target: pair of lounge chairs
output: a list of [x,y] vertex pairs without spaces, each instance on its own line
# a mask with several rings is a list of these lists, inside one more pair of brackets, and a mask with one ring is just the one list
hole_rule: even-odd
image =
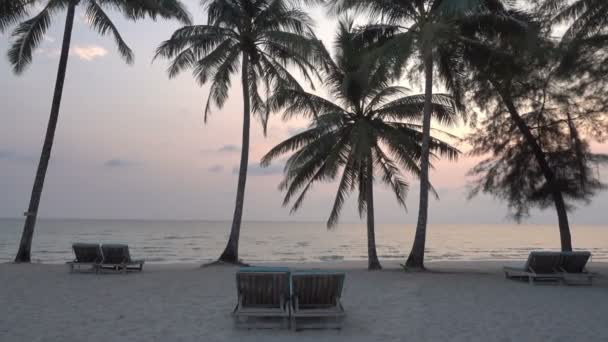
[[276,268],[246,267],[237,272],[236,278],[238,298],[238,303],[233,313],[236,328],[271,328],[278,327],[296,330],[306,328],[341,328],[345,314],[341,301],[342,290],[346,274],[340,272],[318,271],[291,271],[287,268]]
[[70,267],[70,271],[73,272],[84,267],[97,273],[102,270],[106,269],[125,272],[133,270],[142,271],[144,260],[135,260],[131,259],[128,245],[120,244],[102,244],[104,245],[85,243],[76,243],[72,245],[75,256],[75,259],[67,263]]
[[593,274],[586,270],[586,265],[592,254],[586,251],[576,252],[556,252],[536,251],[531,252],[526,263],[523,268],[508,267],[504,267],[505,276],[509,279],[528,281],[530,284],[543,283],[563,283],[569,285],[592,285]]

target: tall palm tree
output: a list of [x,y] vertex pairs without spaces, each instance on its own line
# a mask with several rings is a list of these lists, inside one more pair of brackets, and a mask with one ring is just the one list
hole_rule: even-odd
[[[173,59],[167,73],[172,77],[187,69],[192,69],[193,75],[200,84],[211,83],[210,92],[204,111],[205,122],[213,104],[220,108],[226,103],[231,82],[231,76],[240,71],[243,96],[243,123],[241,156],[235,207],[229,239],[223,252],[219,258],[220,262],[238,263],[238,247],[244,201],[248,162],[251,112],[260,116],[265,131],[270,111],[261,94],[268,96],[276,89],[286,86],[300,88],[299,84],[287,68],[291,66],[296,68],[312,86],[311,72],[314,68],[309,59],[310,49],[308,48],[314,39],[311,26],[312,19],[302,10],[292,6],[286,0],[202,0],[208,13],[207,24],[203,25],[186,26],[176,31],[169,40],[163,42],[157,50],[157,57]],[[240,58],[241,68],[237,67]]]
[[428,214],[428,206],[430,182],[429,177],[429,156],[432,106],[434,76],[438,76],[441,82],[451,94],[460,113],[464,113],[462,82],[463,67],[459,57],[459,46],[462,42],[462,37],[458,35],[458,26],[461,19],[501,7],[501,0],[472,0],[468,1],[456,0],[329,0],[333,12],[340,13],[352,9],[367,12],[372,19],[382,18],[382,22],[371,23],[370,28],[383,34],[389,32],[393,37],[392,42],[387,45],[386,54],[393,57],[392,64],[399,69],[406,67],[413,59],[418,68],[423,70],[425,89],[425,106],[422,125],[422,145],[419,210],[415,236],[411,252],[406,262],[407,267],[413,269],[424,269],[424,260]]
[[32,240],[40,201],[52,148],[60,107],[70,48],[70,44],[76,8],[78,6],[84,6],[85,16],[90,26],[101,35],[109,34],[113,36],[123,59],[128,63],[133,63],[133,53],[124,41],[116,27],[106,12],[107,9],[117,11],[130,20],[136,20],[150,17],[154,19],[158,17],[169,19],[174,18],[186,23],[190,22],[190,16],[179,0],[138,0],[134,1],[126,0],[21,0],[11,1],[3,0],[0,4],[0,31],[4,30],[13,23],[26,16],[33,10],[35,5],[43,5],[43,9],[30,19],[19,24],[12,33],[13,43],[8,52],[9,60],[16,74],[21,74],[32,61],[34,51],[43,39],[54,15],[63,10],[67,13],[58,70],[49,121],[31,196],[21,240],[15,262],[30,262]]
[[[342,20],[335,43],[336,54],[333,60],[322,44],[317,45],[320,55],[325,56],[323,66],[325,83],[336,103],[299,89],[283,89],[274,99],[274,106],[285,108],[285,116],[300,115],[315,117],[309,129],[286,140],[275,147],[262,159],[262,165],[266,165],[283,154],[293,151],[285,167],[285,178],[279,187],[287,191],[284,201],[285,206],[295,197],[292,212],[300,207],[304,198],[314,183],[335,179],[341,170],[341,175],[336,197],[327,224],[328,228],[336,224],[344,202],[350,192],[358,190],[358,207],[361,217],[366,213],[368,245],[368,269],[380,269],[375,242],[373,188],[375,171],[380,174],[381,180],[391,188],[400,204],[405,206],[405,198],[408,186],[401,170],[406,170],[418,176],[421,172],[419,165],[422,155],[420,126],[416,124],[420,119],[425,103],[425,95],[405,96],[407,89],[399,86],[391,86],[390,81],[392,77],[388,66],[377,54],[382,50],[375,50],[367,46],[354,28],[351,20]],[[452,97],[442,94],[435,94],[430,100],[430,112],[440,121],[447,124],[454,123],[454,112]],[[432,152],[452,159],[456,158],[459,151],[438,139],[430,138],[428,145]]]

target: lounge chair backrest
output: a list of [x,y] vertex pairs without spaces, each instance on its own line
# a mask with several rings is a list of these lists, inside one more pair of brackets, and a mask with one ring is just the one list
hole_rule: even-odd
[[535,251],[530,253],[528,260],[525,267],[527,270],[532,271],[538,274],[548,274],[555,273],[559,270],[561,258],[560,252],[555,252]]
[[287,272],[283,272],[243,271],[239,271],[236,276],[237,280],[237,290],[243,306],[255,306],[278,307],[289,297],[289,276]]
[[128,245],[120,244],[103,244],[101,248],[103,253],[104,263],[107,264],[118,264],[127,263],[131,261]]
[[591,253],[587,251],[582,251],[578,252],[562,252],[560,266],[563,271],[570,273],[581,273],[585,271],[585,267],[588,261],[591,256]]
[[299,306],[313,306],[317,307],[330,306],[336,306],[341,296],[345,277],[345,273],[313,272],[300,272],[291,274],[293,296],[297,297]]
[[72,247],[75,255],[75,262],[80,263],[101,263],[103,259],[101,250],[99,244],[81,243],[74,243]]

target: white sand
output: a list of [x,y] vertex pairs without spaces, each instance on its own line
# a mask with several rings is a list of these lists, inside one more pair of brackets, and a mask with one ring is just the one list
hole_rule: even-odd
[[[401,272],[395,264],[380,272],[367,272],[364,263],[344,263],[323,266],[346,270],[347,276],[343,301],[348,316],[343,331],[326,331],[234,330],[230,315],[235,303],[234,267],[221,266],[201,268],[195,265],[147,265],[141,274],[70,274],[64,265],[26,265],[0,264],[0,341],[287,341],[350,341],[608,341],[608,279],[600,276],[593,287],[535,286],[505,280],[500,271],[501,262],[462,262],[429,264],[437,273],[414,274]],[[590,267],[594,271],[608,275],[608,264],[595,263]],[[318,265],[290,265],[304,267]]]

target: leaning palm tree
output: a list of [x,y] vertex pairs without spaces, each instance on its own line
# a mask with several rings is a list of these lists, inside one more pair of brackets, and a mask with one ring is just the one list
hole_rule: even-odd
[[[311,26],[312,19],[302,10],[292,6],[286,0],[202,0],[208,14],[207,24],[187,26],[177,30],[170,39],[162,43],[157,50],[157,57],[172,59],[168,72],[170,78],[187,69],[192,69],[193,75],[200,84],[211,83],[208,100],[204,110],[205,122],[213,105],[221,108],[227,100],[232,76],[240,70],[243,97],[243,123],[241,156],[235,207],[229,239],[223,252],[219,258],[219,262],[238,263],[238,246],[243,211],[249,152],[250,118],[252,112],[260,117],[265,131],[270,111],[262,96],[269,96],[275,89],[287,86],[299,89],[299,85],[288,69],[289,65],[296,68],[312,86],[310,52],[309,46],[314,39]],[[240,69],[238,63],[240,58],[241,62]]]
[[154,19],[158,17],[169,19],[174,18],[186,23],[190,22],[190,16],[179,0],[45,0],[16,0],[12,1],[4,0],[0,3],[0,33],[13,23],[26,16],[38,5],[43,5],[42,9],[30,19],[19,24],[12,33],[13,42],[8,53],[9,60],[16,74],[21,74],[32,61],[34,50],[38,47],[51,23],[53,16],[63,10],[67,12],[57,77],[47,130],[31,196],[21,240],[15,262],[30,262],[32,240],[41,196],[52,148],[60,107],[69,54],[76,7],[83,6],[85,11],[84,15],[90,26],[102,35],[109,34],[113,36],[118,46],[118,50],[127,63],[133,63],[133,53],[121,36],[118,30],[106,12],[107,9],[118,11],[131,21],[150,17]]
[[[407,88],[390,85],[392,77],[388,66],[377,54],[383,50],[376,50],[364,43],[360,33],[353,29],[352,21],[343,19],[340,23],[335,45],[335,59],[331,58],[322,44],[316,45],[320,55],[325,56],[323,68],[325,83],[335,102],[298,89],[284,89],[276,95],[271,103],[278,108],[285,108],[285,116],[300,115],[313,117],[313,122],[307,130],[286,140],[270,150],[262,160],[262,165],[267,165],[280,156],[293,151],[285,166],[285,178],[279,187],[286,191],[284,206],[294,199],[292,213],[300,207],[306,195],[315,182],[333,180],[341,173],[336,197],[327,223],[328,229],[337,223],[343,205],[349,193],[358,189],[358,213],[367,217],[368,269],[380,269],[375,242],[373,189],[374,171],[380,174],[380,179],[392,189],[399,204],[405,206],[405,198],[408,186],[401,170],[408,171],[419,177],[421,171],[419,166],[422,156],[422,134],[418,124],[425,105],[425,95],[406,96]],[[435,94],[431,99],[431,114],[445,124],[453,123],[455,111],[451,97],[443,94]],[[428,141],[431,152],[453,159],[458,156],[459,151],[442,141],[432,138]]]
[[457,34],[460,20],[475,15],[503,7],[500,0],[329,0],[333,12],[340,13],[353,9],[366,12],[374,20],[382,17],[382,22],[375,22],[370,25],[370,30],[392,35],[392,42],[386,45],[385,54],[392,58],[391,64],[400,69],[410,65],[413,59],[416,69],[423,70],[425,82],[425,106],[422,125],[422,148],[420,182],[420,194],[418,218],[412,250],[406,262],[407,268],[424,269],[424,258],[426,239],[429,191],[429,156],[432,106],[434,75],[438,76],[441,82],[451,94],[460,113],[464,113],[462,82],[463,67],[459,55],[462,37]]

